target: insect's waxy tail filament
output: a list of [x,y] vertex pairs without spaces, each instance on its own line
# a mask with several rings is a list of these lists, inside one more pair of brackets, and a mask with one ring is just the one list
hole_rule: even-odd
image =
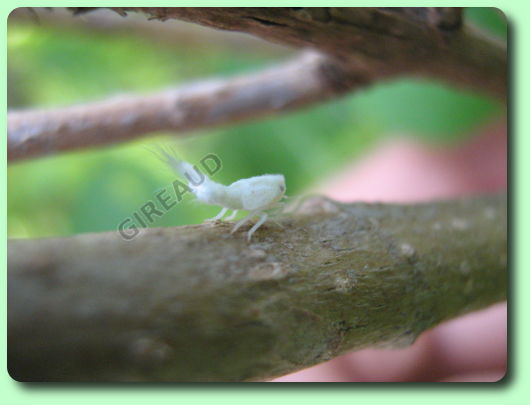
[[206,175],[195,166],[176,157],[176,153],[171,149],[167,150],[155,144],[155,155],[163,162],[173,169],[181,177],[187,181],[188,185],[194,194],[197,194],[197,191],[211,181]]

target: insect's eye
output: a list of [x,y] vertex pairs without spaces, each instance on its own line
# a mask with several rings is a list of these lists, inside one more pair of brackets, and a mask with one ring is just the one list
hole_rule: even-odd
[[284,192],[285,190],[285,186],[284,185],[280,185],[279,187],[281,192]]

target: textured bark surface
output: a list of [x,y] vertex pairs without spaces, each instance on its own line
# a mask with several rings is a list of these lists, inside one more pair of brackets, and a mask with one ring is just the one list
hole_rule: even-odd
[[115,233],[77,235],[71,238],[9,241],[8,250],[8,368],[14,379],[27,381],[240,381],[268,379],[325,361],[347,351],[376,345],[397,347],[410,344],[421,332],[445,320],[506,299],[507,240],[506,195],[415,205],[343,205],[322,199],[307,201],[300,213],[283,218],[283,229],[273,224],[262,227],[248,245],[243,230],[230,236],[231,224],[221,223],[147,230],[128,243]]

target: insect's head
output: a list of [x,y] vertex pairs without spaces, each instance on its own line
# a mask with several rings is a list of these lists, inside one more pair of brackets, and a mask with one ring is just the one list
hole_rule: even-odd
[[276,189],[278,194],[278,198],[282,198],[286,191],[286,187],[284,175],[278,174],[276,175],[271,175],[271,180],[272,186]]
[[260,187],[266,187],[267,191],[268,198],[270,202],[275,202],[280,200],[284,195],[286,191],[286,187],[285,180],[284,176],[280,174],[268,174],[254,178],[258,180],[257,185],[259,184]]

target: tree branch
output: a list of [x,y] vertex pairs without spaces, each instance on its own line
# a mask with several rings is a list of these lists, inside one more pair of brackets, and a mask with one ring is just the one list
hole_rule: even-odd
[[326,100],[365,85],[370,82],[400,75],[418,75],[441,80],[504,99],[506,91],[506,46],[461,23],[460,9],[448,8],[344,8],[113,8],[122,14],[130,10],[141,11],[159,19],[177,18],[217,28],[244,31],[282,44],[314,48],[328,56],[311,55],[266,72],[148,96],[132,96],[82,106],[51,110],[9,112],[8,117],[8,157],[11,161],[90,146],[96,146],[128,140],[157,131],[186,131],[260,117]]
[[252,244],[246,244],[243,232],[230,236],[230,224],[222,223],[147,230],[128,243],[116,233],[88,234],[65,238],[8,242],[8,365],[11,376],[20,381],[237,381],[268,379],[322,362],[345,352],[375,345],[401,346],[412,343],[421,332],[445,320],[505,299],[507,250],[506,195],[416,205],[340,204],[327,200],[310,200],[299,214],[285,217],[282,231],[275,225],[265,226],[256,233]]
[[506,45],[463,23],[460,8],[351,8],[320,8],[316,7],[302,8],[166,8],[144,7],[140,8],[112,8],[123,15],[128,11],[138,11],[148,14],[151,18],[164,20],[175,18],[216,28],[246,32],[274,42],[299,47],[311,47],[339,60],[357,72],[362,70],[377,78],[400,75],[420,75],[491,95],[502,100],[506,99]]
[[83,15],[79,18],[73,18],[71,12],[64,8],[24,8],[20,7],[9,14],[8,24],[37,24],[41,27],[60,29],[67,31],[83,31],[87,34],[123,35],[129,37],[138,37],[166,47],[169,52],[176,48],[189,47],[210,47],[219,51],[239,52],[248,54],[253,53],[278,57],[291,55],[293,51],[288,48],[248,35],[226,31],[213,30],[196,24],[184,22],[180,20],[163,21],[146,19],[144,15],[139,13],[123,18],[110,9],[97,9]]
[[132,139],[159,131],[188,131],[267,116],[329,99],[367,84],[371,77],[344,72],[338,64],[319,54],[307,51],[297,58],[282,65],[256,73],[229,79],[214,79],[151,95],[137,96],[124,96],[90,104],[46,110],[13,111],[8,113],[8,160],[13,161],[74,149],[109,144]]

